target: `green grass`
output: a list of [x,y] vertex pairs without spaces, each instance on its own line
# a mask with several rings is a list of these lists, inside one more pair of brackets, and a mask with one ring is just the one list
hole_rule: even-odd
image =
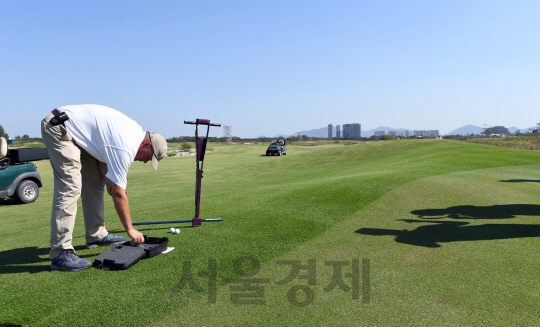
[[[38,163],[44,186],[35,204],[13,206],[9,200],[0,200],[1,241],[0,246],[0,324],[45,325],[196,325],[200,326],[317,325],[444,325],[534,325],[540,310],[537,253],[539,242],[540,152],[529,151],[442,140],[399,140],[361,144],[330,144],[315,146],[288,146],[288,156],[264,157],[265,144],[238,145],[212,144],[213,153],[206,156],[201,202],[203,218],[224,218],[224,222],[203,224],[199,229],[182,226],[180,236],[167,233],[169,226],[149,225],[139,229],[146,235],[157,237],[168,236],[174,251],[138,263],[127,271],[108,272],[92,268],[78,273],[53,272],[49,270],[48,249],[50,209],[52,196],[52,171],[47,162]],[[191,219],[194,214],[195,157],[163,159],[157,172],[142,163],[134,163],[128,175],[128,190],[132,217],[135,222]],[[324,265],[330,261],[348,261],[370,259],[370,304],[364,304],[339,288],[328,292],[324,289],[332,279],[332,267]],[[239,277],[233,270],[235,260],[245,256],[255,258],[262,265],[256,277],[270,279],[264,290],[265,305],[235,305],[231,303],[231,286],[241,285],[227,280]],[[287,277],[291,267],[277,264],[277,260],[299,260],[305,265],[308,259],[316,259],[316,285],[310,285],[314,295],[313,302],[305,307],[292,306],[286,294],[294,285],[307,285],[307,279],[296,279],[284,285],[274,283]],[[83,216],[81,209],[74,232],[74,244],[82,257],[92,259],[106,249],[85,250]],[[197,274],[207,272],[209,258],[218,261],[216,303],[209,303],[206,280]],[[184,261],[191,261],[194,279],[205,291],[198,293],[186,287],[178,291]],[[109,231],[125,235],[108,197],[106,203],[106,222]],[[351,267],[343,267],[344,275]],[[350,286],[350,277],[343,280]]]
[[40,148],[45,147],[44,143],[40,142],[30,142],[32,143],[20,142],[22,143],[18,143],[11,145],[9,145],[9,148],[19,149],[24,148]]

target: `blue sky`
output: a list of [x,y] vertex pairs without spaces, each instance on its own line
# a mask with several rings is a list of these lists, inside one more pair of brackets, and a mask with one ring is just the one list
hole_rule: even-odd
[[[480,126],[487,124],[524,128],[534,126],[540,119],[537,115],[540,99],[540,1],[270,1],[0,1],[0,123],[11,137],[24,134],[40,136],[40,121],[50,110],[62,105],[92,103],[113,107],[133,118],[146,130],[155,131],[169,137],[193,134],[193,128],[182,121],[203,118],[232,127],[233,135],[243,137],[286,134],[323,127],[328,124],[361,123],[363,131],[382,126],[413,129],[438,129],[443,133],[468,124]],[[213,136],[223,136],[222,129],[214,127]]]

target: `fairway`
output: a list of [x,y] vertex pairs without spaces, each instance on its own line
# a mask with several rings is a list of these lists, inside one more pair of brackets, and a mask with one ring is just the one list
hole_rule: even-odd
[[[195,325],[200,326],[405,326],[479,326],[536,325],[540,309],[540,288],[537,253],[540,246],[540,152],[444,140],[398,140],[394,141],[311,146],[287,145],[288,155],[265,157],[266,144],[209,144],[202,183],[201,218],[224,218],[222,222],[205,223],[196,229],[186,224],[137,226],[144,235],[169,238],[174,251],[138,263],[126,271],[108,271],[92,268],[76,273],[51,271],[48,255],[53,178],[49,161],[37,162],[44,186],[36,203],[16,206],[11,200],[0,199],[0,325],[87,326]],[[136,161],[129,170],[127,190],[133,222],[143,222],[192,219],[194,213],[195,157],[180,157],[161,160],[158,171]],[[73,243],[79,256],[91,260],[106,248],[85,250],[84,224],[80,202]],[[109,196],[105,195],[106,226],[110,232],[126,236]],[[182,230],[177,236],[168,232],[171,226]],[[169,149],[179,149],[179,144],[171,144]]]

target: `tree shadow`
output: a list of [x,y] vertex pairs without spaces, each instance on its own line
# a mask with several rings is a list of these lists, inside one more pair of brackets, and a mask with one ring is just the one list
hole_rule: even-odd
[[481,206],[466,205],[449,207],[441,209],[424,209],[411,211],[412,214],[416,215],[420,218],[431,217],[435,217],[430,219],[450,218],[455,219],[507,219],[514,218],[517,216],[540,216],[540,205],[526,204],[507,204],[505,205]]
[[411,213],[423,219],[409,219],[399,220],[409,223],[425,223],[426,225],[420,226],[413,230],[403,230],[368,228],[362,228],[354,231],[359,234],[376,236],[385,235],[394,235],[396,242],[413,245],[433,248],[440,247],[440,243],[446,243],[460,241],[471,241],[504,239],[528,237],[540,237],[540,225],[532,224],[494,224],[472,225],[468,222],[448,221],[434,221],[434,219],[511,219],[517,216],[540,216],[540,205],[526,204],[507,204],[505,205],[481,206],[467,205],[436,209],[424,209],[411,211]]
[[[22,273],[26,272],[31,273],[37,273],[47,271],[51,271],[49,255],[50,248],[26,247],[22,248],[12,249],[0,252],[0,274],[7,274]],[[86,258],[94,255],[93,254],[81,255],[78,251],[86,248],[83,246],[76,246],[75,249],[80,258]]]
[[395,235],[395,241],[400,243],[424,247],[435,248],[441,247],[440,243],[446,243],[462,241],[470,241],[493,240],[530,237],[540,237],[540,225],[530,224],[493,224],[471,225],[467,222],[419,220],[412,219],[408,220],[401,220],[410,223],[428,223],[428,225],[418,227],[414,230],[397,230],[391,229],[361,228],[354,232],[361,234],[378,236],[385,235]]
[[499,182],[511,182],[515,183],[524,182],[529,182],[540,183],[540,180],[536,180],[520,179],[510,179],[508,180],[502,180]]

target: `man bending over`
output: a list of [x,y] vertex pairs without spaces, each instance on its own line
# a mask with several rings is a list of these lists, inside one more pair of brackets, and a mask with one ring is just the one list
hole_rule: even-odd
[[160,134],[146,132],[134,121],[115,109],[98,105],[71,105],[56,108],[43,119],[41,129],[43,141],[47,148],[54,175],[54,192],[51,219],[50,256],[52,261],[51,270],[77,271],[92,267],[92,262],[81,258],[76,254],[72,245],[72,237],[77,210],[77,200],[81,196],[86,235],[86,248],[94,248],[126,241],[125,237],[112,235],[107,232],[104,222],[104,187],[112,198],[116,211],[129,237],[137,244],[144,242],[143,234],[135,229],[132,224],[126,190],[128,168],[135,160],[145,162],[152,161],[152,167],[157,170],[158,161],[167,155],[167,142]]

